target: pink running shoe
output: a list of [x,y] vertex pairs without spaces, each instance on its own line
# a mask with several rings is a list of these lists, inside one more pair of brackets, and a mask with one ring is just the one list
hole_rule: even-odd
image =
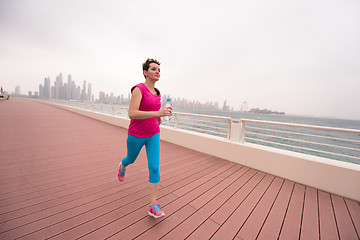
[[120,182],[124,181],[125,175],[126,170],[122,171],[124,170],[121,170],[121,168],[122,164],[120,162],[118,173],[118,177],[119,181],[122,181]]
[[148,215],[153,217],[155,218],[159,218],[163,216],[165,216],[165,214],[160,208],[160,204],[159,204],[155,202],[152,206],[150,204],[149,207]]

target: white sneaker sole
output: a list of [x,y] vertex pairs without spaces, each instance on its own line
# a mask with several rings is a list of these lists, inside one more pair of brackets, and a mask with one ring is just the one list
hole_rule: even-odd
[[159,217],[165,216],[165,213],[161,214],[163,215],[157,216],[150,212],[148,212],[148,215],[156,219],[157,218],[161,218]]

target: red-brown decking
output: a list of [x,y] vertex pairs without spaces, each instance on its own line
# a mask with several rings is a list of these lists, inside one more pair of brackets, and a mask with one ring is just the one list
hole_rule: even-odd
[[106,239],[210,239],[359,239],[360,229],[360,206],[358,202],[321,191],[231,162],[165,142],[161,142],[161,182],[158,200],[166,214],[165,218],[155,219],[147,216],[148,193],[147,164],[143,150],[135,164],[128,169],[125,181],[121,183],[117,180],[117,171],[118,163],[126,154],[126,130],[45,104],[28,100],[12,98],[0,103],[1,120],[0,125],[1,140],[0,145],[0,239]]

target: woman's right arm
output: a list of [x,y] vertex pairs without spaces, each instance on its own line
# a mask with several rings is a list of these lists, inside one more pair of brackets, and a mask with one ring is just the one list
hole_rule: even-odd
[[156,117],[170,116],[172,113],[171,108],[165,108],[161,109],[158,111],[143,111],[139,110],[140,104],[142,97],[141,90],[137,87],[132,91],[132,95],[130,101],[129,108],[129,112],[128,114],[130,119],[146,119]]

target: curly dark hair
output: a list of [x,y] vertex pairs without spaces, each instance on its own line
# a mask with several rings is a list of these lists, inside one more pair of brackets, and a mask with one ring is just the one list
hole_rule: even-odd
[[[143,71],[146,70],[144,71],[148,71],[149,68],[151,63],[155,63],[160,66],[160,62],[157,60],[152,58],[148,58],[142,65],[143,69]],[[144,77],[146,78],[145,74]]]

